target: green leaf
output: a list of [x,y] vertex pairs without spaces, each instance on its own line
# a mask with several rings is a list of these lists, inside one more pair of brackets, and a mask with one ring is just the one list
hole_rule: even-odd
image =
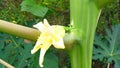
[[15,67],[19,68],[23,68],[29,64],[29,60],[27,60],[31,58],[31,55],[32,57],[30,50],[31,52],[32,46],[31,44],[24,44],[24,46],[20,48],[19,49],[20,54],[18,56],[17,54],[18,60],[19,61],[15,63]]
[[24,0],[21,4],[21,9],[22,11],[26,11],[31,13],[36,16],[44,17],[46,14],[48,10],[48,8],[44,6],[42,6],[42,5],[38,3],[38,4],[34,1],[36,0]]
[[101,8],[110,3],[111,2],[115,1],[113,0],[94,0],[94,1],[97,6],[97,7]]
[[43,65],[44,63],[44,68],[58,68],[58,59],[54,54],[50,53],[46,53],[44,62]]
[[[46,54],[45,53],[44,63],[43,61],[44,68],[58,68],[58,58],[52,53],[48,50]],[[30,59],[30,60],[29,63],[30,61],[30,66],[27,68],[40,68],[39,63],[39,53],[40,55],[39,50],[36,54],[32,55],[32,59]]]
[[1,39],[0,41],[0,51],[1,51],[4,45],[4,43]]
[[2,49],[0,51],[0,58],[4,60],[10,64],[11,64],[16,67],[19,68],[23,68],[28,66],[30,62],[29,63],[29,58],[30,60],[31,56],[30,52],[32,48],[32,44],[30,44],[32,43],[28,44],[23,41],[23,39],[11,36],[3,34],[4,35],[0,35],[0,37],[3,37],[3,40],[0,40],[1,41],[3,42],[0,42],[1,45],[2,43],[1,47],[2,45]]
[[[30,52],[32,48],[33,48],[32,43],[25,43],[23,39],[16,37],[4,34],[1,34],[0,32],[0,58],[4,60],[15,67],[20,68],[40,68],[39,63],[39,52],[35,53],[37,54],[31,55],[31,52]],[[44,67],[47,68],[58,68],[58,58],[53,54],[48,51],[47,52],[46,56],[45,54]],[[0,65],[1,68],[1,66],[3,67],[5,66]]]
[[115,68],[119,68],[120,62],[120,45],[119,47],[120,43],[119,40],[120,42],[120,35],[119,37],[120,33],[120,24],[119,24],[114,26],[113,25],[112,30],[108,29],[106,29],[107,36],[104,37],[101,35],[95,37],[95,41],[94,45],[95,43],[93,53],[93,59],[97,60],[98,58],[101,62],[102,61],[105,59],[106,59],[106,62],[111,63],[112,63],[113,60],[115,63]]
[[1,64],[0,63],[0,68],[4,68],[5,67]]
[[33,55],[32,56],[29,62],[31,64],[27,67],[30,68],[40,68],[39,63],[39,51]]
[[120,60],[115,60],[115,62],[116,62],[114,67],[116,68],[120,68]]

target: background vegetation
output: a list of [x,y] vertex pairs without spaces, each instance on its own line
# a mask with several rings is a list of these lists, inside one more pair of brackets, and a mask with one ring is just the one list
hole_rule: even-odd
[[[24,6],[25,2],[23,5],[23,0],[0,0],[0,19],[4,20],[17,24],[23,25],[28,27],[32,27],[32,25],[40,21],[45,18],[47,18],[51,25],[52,24],[58,24],[62,25],[69,26],[70,18],[69,12],[70,14],[69,7],[69,0],[36,0],[35,3],[36,4],[41,6],[45,8],[44,13],[38,14],[40,13],[33,14],[31,10],[26,11]],[[34,54],[36,55],[31,55],[30,52],[31,49],[33,48],[34,42],[31,42],[25,39],[24,39],[14,36],[3,33],[0,32],[0,58],[1,58],[14,66],[20,68],[39,68],[38,63],[38,57],[39,53]],[[104,37],[108,36],[105,29],[107,28],[110,30],[112,30],[112,26],[116,25],[120,23],[120,3],[119,1],[115,1],[115,2],[108,5],[104,8],[103,7],[102,13],[99,20],[98,26],[96,32],[96,36],[100,34],[104,35],[102,36]],[[46,65],[51,68],[57,68],[59,65],[59,68],[70,68],[70,64],[69,59],[70,61],[69,57],[66,52],[61,50],[57,50],[52,47],[51,48],[46,56],[45,65]],[[98,67],[102,68],[106,68],[108,65],[108,63],[112,64],[109,66],[114,66],[115,62],[114,61],[108,62],[104,59],[100,60],[100,58],[96,59],[93,56],[93,68],[98,68]],[[54,57],[54,58],[50,60],[51,56],[52,57]],[[0,67],[3,67],[3,65],[0,65]],[[94,49],[93,51],[96,53],[96,52]],[[103,58],[107,58],[105,57],[103,56]],[[30,3],[29,6],[31,6]],[[55,61],[52,61],[53,59]],[[52,64],[50,64],[50,63],[54,63]],[[31,1],[33,0],[29,0]],[[31,3],[33,3],[32,1]],[[48,65],[48,61],[49,63]],[[37,12],[37,9],[36,10]],[[38,15],[40,16],[37,16]]]

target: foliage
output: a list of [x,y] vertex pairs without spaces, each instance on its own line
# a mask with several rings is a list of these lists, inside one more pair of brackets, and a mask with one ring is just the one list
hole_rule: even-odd
[[21,8],[20,5],[21,0],[8,0],[10,1],[4,0],[0,0],[1,1],[0,6],[0,19],[4,20],[15,23],[15,24],[19,24],[24,25],[26,24],[26,21],[30,20],[28,21],[33,20],[36,18],[31,15],[27,13],[23,12],[20,11]]
[[[32,43],[29,44],[25,43],[23,39],[19,38],[15,39],[15,38],[17,38],[12,36],[16,42],[18,43],[20,43],[16,41],[22,40],[19,46],[18,47],[14,46],[15,44],[15,43],[11,41],[11,35],[8,35],[0,33],[0,54],[0,58],[2,58],[10,63],[10,64],[15,65],[16,62],[18,65],[18,61],[23,61],[18,58],[19,54],[21,59],[21,53],[23,57],[24,55],[25,60],[27,60],[24,62],[22,62],[23,65],[25,62],[25,66],[31,67],[30,66],[34,68],[39,68],[38,63],[38,57],[39,53],[36,54],[31,56],[30,54],[29,55],[27,58],[23,53],[24,52],[27,54],[28,53],[30,53],[30,52],[30,48],[33,48]],[[43,18],[33,15],[29,13],[20,11],[21,9],[20,4],[26,0],[0,0],[0,19],[8,21],[15,23],[24,25],[32,27],[32,25],[41,20]],[[57,24],[68,25],[70,21],[69,20],[69,0],[38,0],[34,0],[36,1],[40,1],[40,3],[37,2],[37,4],[41,4],[43,7],[43,5],[48,7],[49,10],[48,10],[46,15],[45,16],[50,22],[50,24]],[[99,21],[98,26],[97,32],[104,33],[104,28],[106,28],[106,26],[111,26],[113,23],[113,25],[119,23],[118,20],[118,14],[119,6],[116,0],[114,1],[116,2],[103,8],[102,14]],[[62,53],[64,52],[61,52],[62,55],[58,55],[58,52],[57,55],[59,56],[59,60],[63,58],[64,60],[61,62],[60,63],[61,67],[59,68],[62,68],[62,64],[64,65],[66,63],[65,60],[69,59],[65,57],[62,57],[66,55]],[[52,61],[48,63],[52,63],[50,65],[55,62],[57,62],[57,59],[54,59],[56,60],[52,62]],[[46,56],[49,56],[49,52]],[[5,55],[2,53],[1,52],[4,52],[5,54]],[[0,68],[3,66],[1,65],[0,65]],[[28,48],[29,50],[25,49]],[[66,62],[70,63],[69,61]],[[13,60],[11,58],[12,56]],[[77,60],[79,59],[77,58],[76,58]],[[27,64],[27,65],[26,64],[26,62],[27,61]],[[52,55],[54,56],[53,53]],[[54,68],[56,67],[51,67]],[[32,20],[32,24],[31,22]],[[27,51],[27,53],[26,52],[25,51]],[[28,21],[30,22],[27,22]],[[29,46],[26,46],[27,45]],[[9,52],[10,51],[12,52]],[[7,53],[9,54],[6,54]],[[51,53],[50,54],[51,56]],[[4,55],[1,55],[2,54]],[[4,59],[5,58],[7,59]],[[28,62],[29,61],[29,64]],[[45,62],[46,64],[46,61]],[[33,62],[35,63],[32,63]],[[70,67],[70,64],[69,65]]]
[[[119,6],[119,2],[115,0],[114,1],[114,2],[110,4],[105,6],[102,10],[100,18],[98,22],[97,29],[98,34],[99,33],[106,34],[104,32],[106,31],[104,29],[107,27],[111,27],[111,25],[114,25],[120,23],[119,12],[120,7]],[[114,11],[113,12],[113,10],[114,10]]]
[[[25,68],[23,67],[32,68],[39,68],[38,60],[39,56],[39,53],[35,54],[36,55],[31,55],[31,52],[30,52],[33,47],[32,45],[33,45],[32,43],[28,43],[24,41],[24,39],[19,38],[12,36],[8,36],[10,35],[0,33],[0,58],[6,61],[14,66],[18,68]],[[47,66],[44,68],[58,68],[58,61],[57,57],[53,54],[49,52],[47,53],[49,54],[45,55],[45,61],[44,65]],[[1,67],[4,68],[4,66],[2,67],[2,65],[0,65]]]
[[112,29],[113,30],[107,29],[106,30],[107,37],[106,35],[105,37],[101,35],[95,37],[95,41],[94,45],[95,43],[93,53],[93,59],[95,60],[99,59],[97,60],[103,61],[108,63],[112,63],[114,60],[115,66],[115,68],[119,68],[120,66],[120,57],[119,59],[120,55],[120,45],[119,47],[120,43],[119,40],[120,42],[120,35],[119,37],[120,33],[120,24],[113,26]]
[[[10,1],[4,0],[0,0],[0,19],[15,23],[23,25],[26,25],[30,24],[26,21],[34,21],[34,23],[36,23],[43,19],[43,17],[36,16],[32,14],[29,12],[25,12],[21,11],[22,6],[20,6],[24,0],[8,0]],[[59,24],[68,25],[69,21],[69,0],[58,0],[60,1],[56,0],[43,0],[45,1],[41,0],[35,0],[35,3],[38,3],[35,5],[40,5],[48,8],[49,9],[45,15],[45,18],[49,19],[47,20],[50,21],[50,24]]]
[[[9,1],[8,0],[0,0],[0,19],[5,20],[10,22],[12,22],[16,24],[21,24],[21,25],[24,25],[28,27],[32,27],[33,24],[35,24],[36,22],[39,22],[42,19],[42,17],[38,17],[38,16],[33,15],[31,13],[28,12],[23,12],[23,11],[21,11],[21,9],[22,7],[20,6],[22,4],[22,2],[24,2],[25,0],[9,0]],[[66,24],[66,23],[69,23],[69,0],[60,0],[58,1],[58,0],[44,0],[44,3],[43,0],[35,0],[35,1],[39,1],[39,3],[37,2],[37,4],[41,4],[42,6],[44,6],[44,7],[47,6],[48,7],[49,11],[47,11],[47,14],[45,15],[45,18],[47,18],[50,21],[50,24]],[[54,49],[51,50],[54,51],[56,53],[59,59],[59,65],[57,65],[58,64],[58,59],[56,59],[57,57],[50,60],[51,62],[49,62],[47,63],[48,65],[45,64],[44,65],[49,66],[49,65],[53,65],[52,63],[54,63],[55,62],[55,65],[54,66],[59,66],[60,68],[65,66],[70,66],[69,64],[66,63],[71,63],[69,61],[62,61],[64,59],[64,60],[67,60],[66,58],[69,57],[68,56],[67,57],[65,56],[66,53],[65,54],[63,54],[64,52],[62,52],[58,54],[59,51],[56,52],[54,51]],[[40,55],[37,53],[38,54],[32,55],[33,58],[27,58],[32,60],[27,60],[27,61],[30,61],[30,63],[28,64],[29,66],[32,65],[33,68],[37,68],[37,67],[40,67],[38,66],[38,56]],[[4,42],[7,41],[8,39],[11,40],[11,38],[10,38],[11,35],[2,34],[2,33],[0,33],[1,34],[1,37],[0,37],[0,44],[3,44],[4,48],[6,48],[6,46],[8,46],[9,44],[7,44],[6,43],[4,44],[2,42]],[[12,46],[12,45],[15,45],[13,42],[10,42],[12,48],[7,48],[12,50],[14,49],[14,46]],[[14,51],[16,53],[18,52],[18,53],[22,53],[22,51],[18,51],[19,50],[19,47],[15,49],[16,51]],[[16,42],[17,40],[21,39],[21,40],[23,40],[23,42],[22,43],[24,43],[24,40],[20,38],[15,39]],[[6,61],[8,61],[9,64],[9,61],[8,60],[10,58],[6,56],[7,58]],[[55,55],[54,54],[50,54],[51,55],[54,55],[50,57],[55,57]],[[9,54],[9,56],[13,56],[14,59],[14,56],[12,54]],[[13,63],[10,63],[11,64],[14,65],[16,61],[15,62],[13,61]],[[30,46],[34,44],[31,43],[31,44],[27,44],[27,45],[30,45]],[[46,55],[46,57],[49,56],[49,53]],[[26,43],[22,45],[22,48]],[[18,57],[15,57],[15,59],[18,59]],[[55,59],[55,61],[52,62],[51,60],[54,60]],[[52,68],[57,68],[57,67],[52,67]],[[0,55],[0,59],[2,55]],[[0,45],[0,47],[3,47]],[[34,62],[34,63],[31,63],[31,62]],[[2,52],[0,51],[0,53]],[[5,50],[4,52],[6,52]],[[65,57],[63,57],[64,55]],[[34,59],[34,61],[32,59]],[[47,62],[45,61],[45,63]],[[1,67],[2,65],[0,65]],[[8,37],[8,38],[5,38]],[[31,50],[31,49],[28,49]],[[30,53],[30,50],[29,53]],[[51,20],[51,19],[53,19]],[[5,39],[3,40],[3,39]],[[45,59],[46,60],[46,58]],[[62,59],[62,58],[64,58]],[[21,45],[20,46],[21,46]],[[16,51],[17,51],[17,52]],[[49,52],[49,51],[48,51]],[[28,52],[27,53],[28,53]],[[60,55],[59,55],[60,54]],[[15,55],[16,56],[16,55]],[[31,56],[30,57],[31,57]],[[61,58],[62,57],[62,58]],[[4,59],[5,60],[5,59]],[[57,62],[57,63],[56,62]],[[49,64],[48,63],[49,63]],[[51,64],[50,63],[51,63]],[[51,67],[51,66],[50,66]]]
[[46,14],[48,10],[48,8],[43,6],[41,4],[40,5],[38,1],[38,5],[36,1],[35,3],[35,0],[24,0],[21,4],[21,9],[22,11],[26,11],[32,13],[32,14],[37,16],[44,17]]
[[[45,5],[49,8],[49,10],[45,17],[49,20],[47,21],[50,21],[50,25],[51,24],[55,24],[60,25],[58,24],[63,25],[68,25],[70,21],[70,14],[69,9],[70,11],[69,7],[70,5],[69,4],[69,0],[45,0],[41,3]],[[52,16],[52,17],[51,18],[51,16]],[[52,20],[51,21],[51,19],[52,19]],[[53,23],[51,23],[51,22],[52,22]]]

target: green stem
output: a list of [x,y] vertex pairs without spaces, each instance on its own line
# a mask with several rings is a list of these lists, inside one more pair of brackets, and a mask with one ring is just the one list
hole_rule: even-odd
[[107,4],[108,3],[114,1],[112,0],[70,0],[70,16],[71,24],[73,27],[72,34],[73,32],[75,36],[77,41],[76,42],[73,47],[71,51],[70,50],[71,64],[72,68],[91,68],[92,56],[93,43],[95,30],[97,25],[98,20],[101,12],[101,8]]
[[91,68],[92,55],[92,51],[94,36],[95,30],[97,25],[98,19],[100,15],[101,9],[97,7],[97,6],[94,1],[86,0],[70,0],[70,10],[71,20],[71,24],[72,24],[74,29],[73,30],[74,33],[76,37],[80,39],[76,42],[80,42],[80,44],[74,44],[74,46],[72,50],[70,51],[71,61],[72,68]]

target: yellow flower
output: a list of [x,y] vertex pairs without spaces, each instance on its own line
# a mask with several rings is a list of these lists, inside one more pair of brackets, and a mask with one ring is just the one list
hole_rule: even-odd
[[39,63],[40,67],[43,67],[44,56],[49,47],[52,45],[56,48],[63,49],[65,48],[63,40],[63,38],[65,35],[65,31],[63,27],[64,26],[56,25],[50,26],[47,20],[45,18],[43,23],[41,22],[40,22],[37,24],[32,27],[34,27],[38,29],[41,33],[38,39],[37,40],[37,41],[34,47],[31,51],[31,54],[33,54],[41,48],[39,60]]

